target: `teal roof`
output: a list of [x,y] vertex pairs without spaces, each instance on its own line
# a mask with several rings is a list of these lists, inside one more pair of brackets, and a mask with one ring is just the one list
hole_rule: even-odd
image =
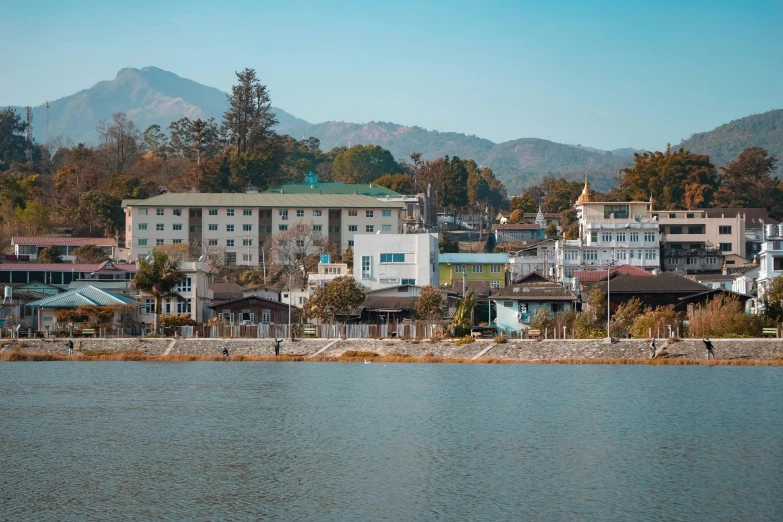
[[44,308],[75,308],[79,306],[89,305],[101,306],[123,304],[132,304],[137,303],[133,299],[105,290],[91,286],[86,286],[37,301],[29,303],[25,306]]
[[508,264],[509,260],[507,254],[499,253],[448,253],[439,255],[439,264]]
[[320,183],[310,184],[306,183],[292,184],[286,184],[275,187],[265,191],[267,193],[290,194],[355,194],[375,197],[382,196],[400,196],[401,194],[382,186],[370,184],[346,184],[339,182],[332,182],[330,183]]

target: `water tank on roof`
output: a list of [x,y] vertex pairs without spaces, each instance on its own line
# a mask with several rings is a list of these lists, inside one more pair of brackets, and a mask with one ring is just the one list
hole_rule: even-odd
[[6,286],[4,290],[4,301],[7,297],[7,299],[12,299],[13,295],[13,288],[10,286]]
[[777,225],[778,232],[778,236],[781,237],[783,237],[783,223]]
[[766,225],[766,235],[767,237],[771,237],[775,236],[776,231],[775,230],[775,225],[769,224],[770,225]]

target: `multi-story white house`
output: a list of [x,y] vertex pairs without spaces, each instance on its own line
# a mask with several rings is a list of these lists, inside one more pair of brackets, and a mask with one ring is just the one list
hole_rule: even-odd
[[656,219],[649,216],[650,202],[594,202],[590,200],[589,187],[586,179],[584,191],[575,204],[579,226],[579,238],[574,240],[559,240],[556,244],[556,280],[569,283],[576,271],[605,270],[610,263],[614,265],[633,265],[649,271],[660,267],[659,250],[659,225]]
[[767,225],[764,241],[761,246],[761,250],[758,256],[759,269],[757,281],[759,310],[763,311],[765,297],[770,287],[772,280],[777,277],[783,276],[783,224],[778,225]]
[[353,246],[354,235],[358,233],[372,233],[393,234],[400,232],[405,203],[383,200],[361,195],[242,193],[167,193],[143,200],[123,200],[126,222],[126,246],[129,250],[129,261],[147,255],[155,246],[182,243],[223,251],[228,265],[258,266],[265,255],[261,248],[266,238],[273,234],[286,230],[296,223],[306,223],[339,246],[341,253]]
[[[208,309],[208,305],[212,302],[214,294],[210,287],[210,265],[203,261],[182,261],[179,268],[185,275],[185,281],[177,287],[177,292],[182,298],[181,300],[175,299],[165,300],[162,304],[161,315],[173,315],[186,314],[199,323],[206,322],[211,316],[212,311]],[[142,305],[140,320],[145,330],[150,330],[154,317],[154,300],[137,291],[134,296]]]
[[534,243],[530,244],[514,252],[508,252],[510,278],[512,282],[518,281],[529,274],[536,272],[547,277],[554,277],[556,261],[556,255],[555,250],[556,240],[552,239],[547,239]]
[[422,286],[429,285],[438,286],[438,235],[431,233],[412,233],[410,234],[359,234],[355,236],[353,276],[355,280],[371,290],[376,290],[403,285]]

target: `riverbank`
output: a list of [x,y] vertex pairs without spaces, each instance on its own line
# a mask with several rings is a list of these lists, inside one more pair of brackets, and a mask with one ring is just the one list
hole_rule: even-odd
[[[280,357],[274,357],[274,341],[265,339],[155,339],[124,338],[120,339],[82,339],[83,351],[69,357],[63,340],[29,339],[0,341],[0,361],[71,360],[186,361],[338,361],[349,362],[369,360],[385,362],[526,363],[609,364],[658,364],[783,365],[783,339],[723,339],[713,340],[718,361],[707,361],[703,342],[695,339],[674,340],[660,339],[656,342],[665,355],[650,360],[647,341],[631,339],[609,343],[604,340],[512,340],[506,343],[495,344],[492,340],[482,340],[460,345],[455,340],[427,341],[384,339],[306,339],[282,342]],[[223,348],[229,349],[230,356],[227,360],[222,354]]]

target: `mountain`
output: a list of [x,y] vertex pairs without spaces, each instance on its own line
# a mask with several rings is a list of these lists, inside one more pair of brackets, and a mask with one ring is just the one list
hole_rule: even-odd
[[[155,123],[165,129],[169,123],[185,116],[192,119],[213,117],[219,121],[227,105],[226,94],[218,89],[205,86],[156,67],[145,67],[141,69],[126,68],[119,71],[115,79],[99,82],[90,88],[51,102],[48,112],[48,134],[46,125],[47,117],[45,106],[41,105],[33,108],[33,136],[36,141],[44,143],[48,137],[67,136],[75,143],[96,144],[98,137],[95,128],[99,122],[110,119],[115,112],[125,112],[141,131]],[[287,134],[287,129],[304,127],[309,123],[297,118],[278,108],[274,108],[280,122],[278,130]],[[13,107],[19,114],[24,114],[24,108]]]
[[694,134],[689,138],[681,142],[678,146],[697,153],[708,154],[716,165],[724,165],[733,160],[745,147],[756,146],[764,148],[768,152],[783,160],[783,109],[778,109],[760,114],[756,114],[735,120],[720,126],[708,132]]

